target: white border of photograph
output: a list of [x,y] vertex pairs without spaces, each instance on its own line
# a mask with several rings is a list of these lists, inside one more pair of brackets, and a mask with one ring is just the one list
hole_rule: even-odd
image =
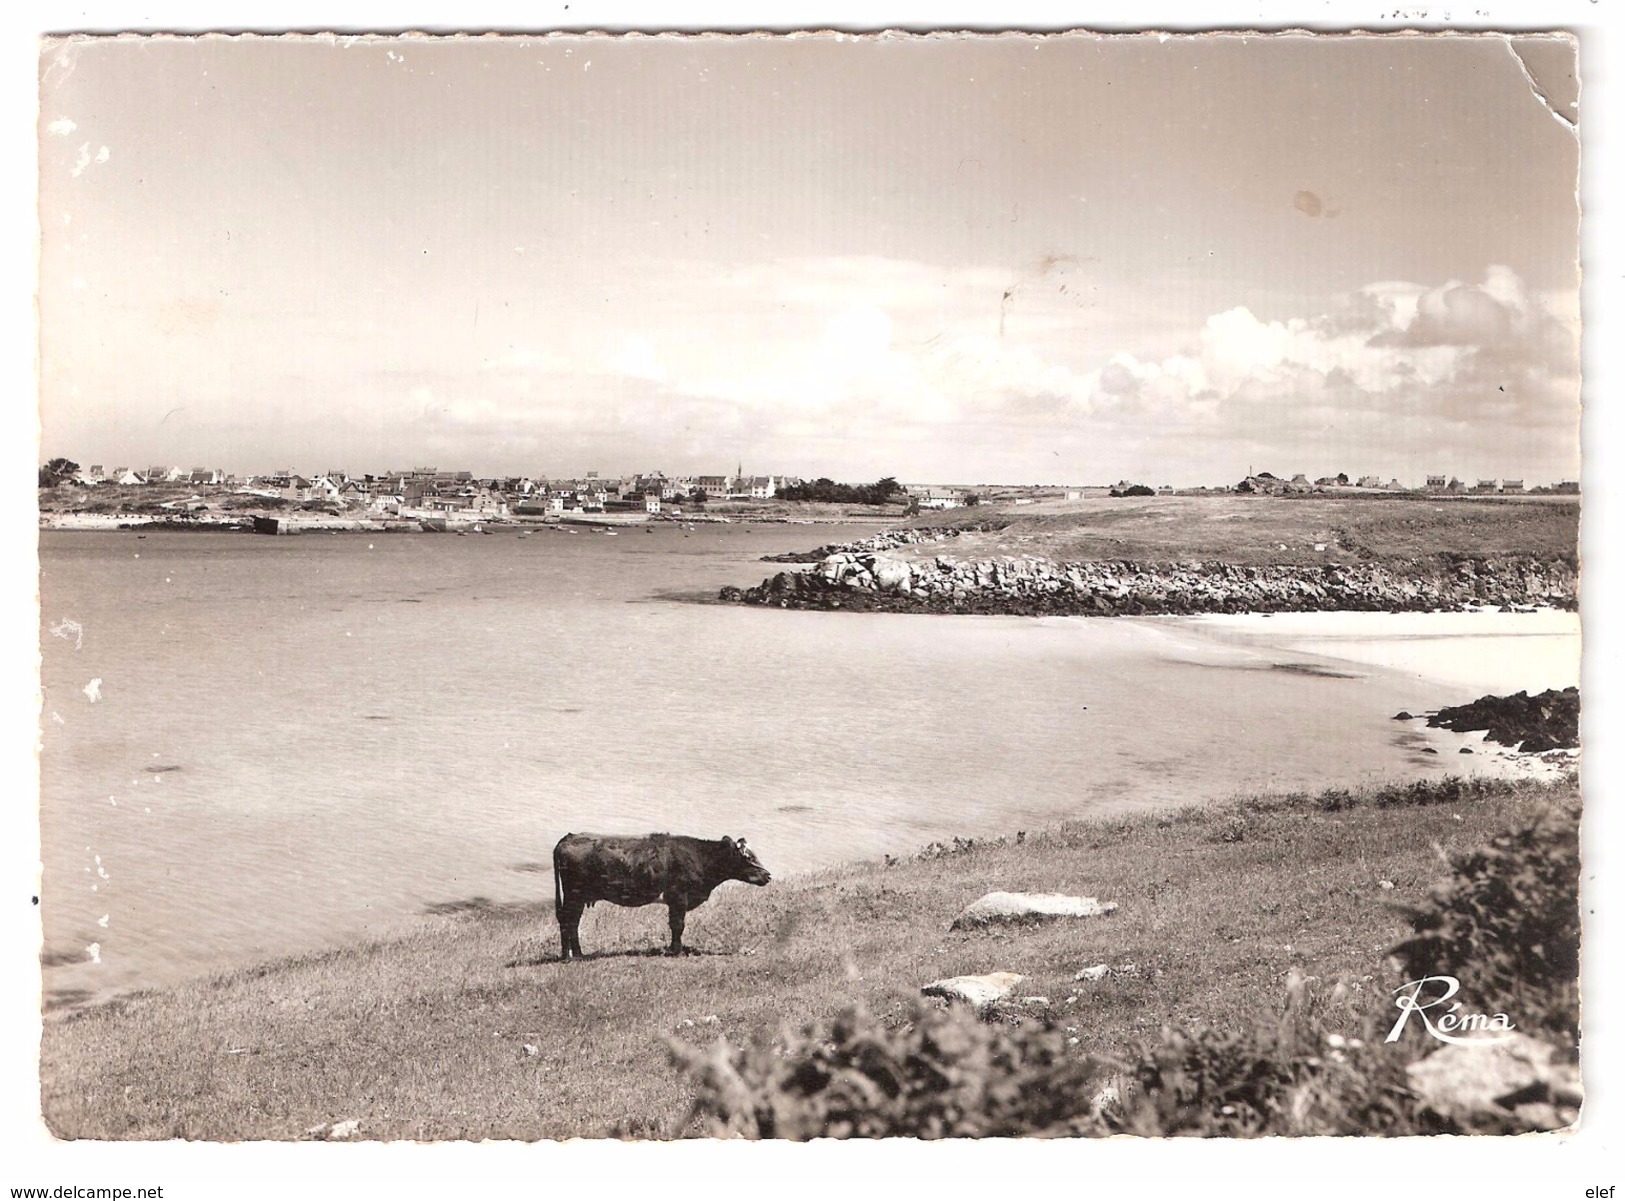
[[[1619,137],[1610,138],[1612,77],[1622,68],[1608,5],[1584,0],[1405,9],[1350,3],[1073,5],[936,3],[659,4],[581,0],[545,4],[207,4],[171,2],[150,5],[44,3],[4,17],[8,210],[5,330],[9,392],[1,450],[10,519],[0,523],[5,560],[4,710],[0,722],[9,768],[3,858],[8,889],[4,933],[3,1143],[0,1147],[0,1187],[164,1187],[164,1198],[417,1197],[656,1192],[661,1198],[912,1194],[997,1197],[1011,1194],[1373,1197],[1382,1195],[1586,1198],[1586,1188],[1614,1184],[1620,1089],[1608,972],[1620,965],[1608,943],[1620,886],[1607,877],[1622,822],[1607,812],[1617,771],[1607,736],[1615,717],[1614,561],[1618,419],[1612,408],[1619,339],[1610,327],[1625,270],[1613,213]],[[38,450],[34,357],[36,37],[45,32],[230,29],[370,31],[704,29],[1214,29],[1571,29],[1581,37],[1585,396],[1583,557],[1585,792],[1585,1114],[1577,1134],[1509,1139],[1319,1140],[1236,1143],[1126,1140],[783,1145],[574,1143],[450,1145],[110,1144],[53,1141],[39,1119],[37,877],[37,568],[33,486]]]

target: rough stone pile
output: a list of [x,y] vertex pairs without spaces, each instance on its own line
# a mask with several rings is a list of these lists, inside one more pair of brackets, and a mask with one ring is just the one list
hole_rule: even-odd
[[761,556],[761,561],[788,563],[817,563],[828,557],[841,554],[871,554],[909,545],[950,540],[969,530],[981,530],[995,528],[991,526],[970,526],[966,527],[902,527],[882,532],[870,538],[848,543],[831,544],[804,552],[791,552]]
[[[943,555],[911,562],[868,550],[838,550],[824,556],[807,572],[782,572],[751,589],[723,588],[721,599],[791,608],[841,608],[927,612],[1120,615],[1307,611],[1449,611],[1475,607],[1576,606],[1577,574],[1572,563],[1520,555],[1489,559],[1440,559],[1401,564],[1378,563],[1246,566],[1214,562],[1150,563],[1128,561],[1061,563],[1032,555],[969,561]],[[912,532],[894,530],[887,538]]]

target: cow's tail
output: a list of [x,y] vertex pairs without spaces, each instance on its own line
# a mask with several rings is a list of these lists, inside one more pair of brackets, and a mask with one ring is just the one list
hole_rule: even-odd
[[563,885],[562,857],[560,851],[564,839],[560,839],[560,844],[555,846],[553,853],[553,866],[555,889],[555,907],[556,917],[562,918],[564,898]]

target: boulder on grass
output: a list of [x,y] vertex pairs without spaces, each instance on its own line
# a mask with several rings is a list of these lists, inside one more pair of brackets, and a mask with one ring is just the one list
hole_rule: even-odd
[[1117,909],[1116,902],[1101,902],[1094,898],[1056,894],[994,892],[985,895],[965,908],[952,923],[951,930],[971,929],[1004,924],[1030,924],[1066,918],[1082,918],[1103,916]]
[[1554,1047],[1517,1031],[1505,1037],[1472,1043],[1449,1045],[1406,1067],[1410,1085],[1429,1108],[1467,1128],[1489,1132],[1532,1129],[1555,1130],[1577,1122],[1582,1093],[1578,1069],[1558,1056]]
[[1024,977],[1015,973],[1001,971],[980,975],[971,975],[942,979],[921,987],[922,995],[943,997],[952,1000],[960,1000],[981,1008],[1007,998]]

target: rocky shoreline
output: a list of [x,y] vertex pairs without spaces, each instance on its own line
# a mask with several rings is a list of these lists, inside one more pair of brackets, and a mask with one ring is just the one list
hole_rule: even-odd
[[959,529],[909,528],[887,532],[865,542],[820,548],[803,559],[775,556],[774,561],[812,562],[805,572],[780,572],[752,588],[723,587],[721,601],[809,609],[1017,615],[1150,615],[1322,611],[1463,611],[1482,608],[1576,608],[1578,565],[1571,559],[1518,555],[1479,558],[1445,555],[1402,561],[1248,566],[1212,561],[1165,563],[1126,561],[1059,562],[1031,555],[963,561],[944,554],[926,560],[906,560],[883,553],[899,546],[951,539]]
[[1442,708],[1427,718],[1427,726],[1459,732],[1485,731],[1487,741],[1530,753],[1576,748],[1579,744],[1579,692],[1577,686],[1561,690],[1549,689],[1532,697],[1525,690],[1508,696],[1485,696],[1467,704]]

